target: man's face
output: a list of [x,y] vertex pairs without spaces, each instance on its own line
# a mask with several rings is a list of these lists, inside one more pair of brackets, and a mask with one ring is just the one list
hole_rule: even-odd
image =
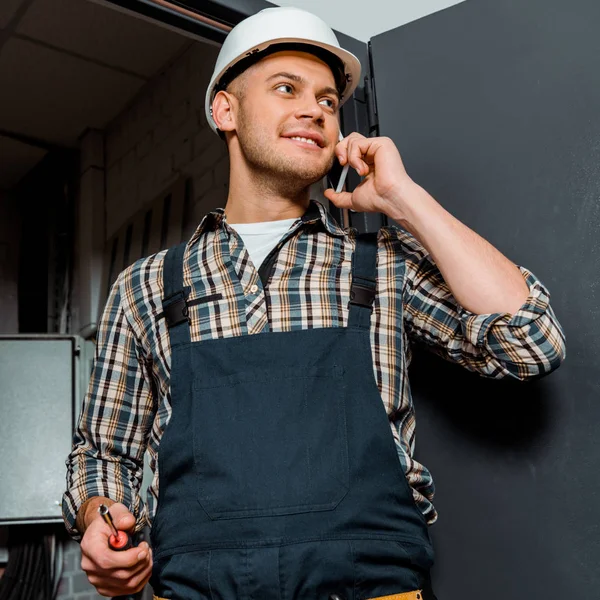
[[339,127],[339,99],[333,74],[328,66],[318,58],[304,52],[280,52],[267,57],[254,65],[233,82],[231,90],[239,99],[235,128],[242,154],[250,168],[269,179],[275,179],[294,187],[308,186],[325,176],[333,164],[334,149],[338,141]]

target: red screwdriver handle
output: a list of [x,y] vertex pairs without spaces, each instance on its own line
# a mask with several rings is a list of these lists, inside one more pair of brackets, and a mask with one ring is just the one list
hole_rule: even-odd
[[132,547],[131,537],[124,531],[117,530],[116,526],[114,524],[112,517],[108,508],[104,503],[99,505],[98,512],[102,517],[103,519],[115,533],[110,535],[108,542],[110,548],[115,551],[125,551]]
[[117,536],[113,534],[109,538],[109,546],[112,550],[117,551],[123,551],[127,550],[132,547],[131,537],[124,531],[119,531]]

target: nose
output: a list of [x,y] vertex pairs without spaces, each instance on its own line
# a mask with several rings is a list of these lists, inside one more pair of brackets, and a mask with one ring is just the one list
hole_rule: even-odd
[[303,100],[297,109],[295,115],[298,120],[308,119],[317,122],[322,122],[324,119],[324,111],[322,106],[315,97],[303,99]]

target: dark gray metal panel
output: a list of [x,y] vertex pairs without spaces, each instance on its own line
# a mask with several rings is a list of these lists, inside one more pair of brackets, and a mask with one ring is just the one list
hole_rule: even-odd
[[0,523],[5,524],[26,521],[61,521],[61,497],[65,488],[65,460],[70,450],[73,431],[73,406],[75,385],[74,338],[40,338],[0,338],[0,459]]
[[600,494],[600,447],[597,442],[600,419],[600,316],[597,292],[600,278],[600,4],[595,0],[472,0],[377,37],[372,42],[381,134],[395,139],[410,175],[457,217],[484,236],[511,259],[532,269],[551,290],[553,305],[566,331],[568,359],[558,372],[545,379],[527,384],[486,381],[426,354],[418,354],[411,374],[417,411],[417,456],[432,469],[438,489],[436,501],[441,520],[432,530],[439,557],[433,576],[441,600],[560,599],[567,597],[597,598],[600,590],[600,528],[597,510]]

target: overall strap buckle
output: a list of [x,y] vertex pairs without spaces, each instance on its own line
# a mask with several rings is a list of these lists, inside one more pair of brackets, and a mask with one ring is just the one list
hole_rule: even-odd
[[164,295],[162,305],[171,348],[191,342],[189,310],[187,300],[191,291],[190,287],[184,285],[183,277],[184,271],[184,257],[187,244],[183,242],[177,246],[170,248],[164,257],[163,272]]
[[169,329],[178,325],[186,321],[189,323],[189,311],[184,291],[182,289],[163,301],[163,313],[166,320],[167,326]]
[[358,234],[356,238],[356,247],[352,259],[352,276],[350,292],[348,327],[369,330],[377,288],[377,232]]
[[353,305],[369,308],[372,312],[372,308],[376,293],[376,280],[370,278],[355,276],[351,285],[350,296],[350,300],[348,306]]
[[377,232],[366,233],[358,234],[356,238],[356,245],[352,261],[352,279],[351,284],[349,308],[353,305],[363,308],[368,308],[372,313],[376,291],[377,283],[376,279],[377,275],[376,267],[377,257]]

